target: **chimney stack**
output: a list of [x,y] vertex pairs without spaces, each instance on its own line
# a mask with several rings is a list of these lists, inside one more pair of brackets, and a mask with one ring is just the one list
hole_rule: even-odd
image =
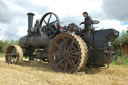
[[33,25],[33,19],[34,13],[27,13],[28,17],[28,35],[32,34],[31,33],[31,29]]

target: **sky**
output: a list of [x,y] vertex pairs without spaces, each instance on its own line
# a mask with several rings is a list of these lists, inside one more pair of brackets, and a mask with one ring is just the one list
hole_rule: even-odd
[[41,19],[41,18],[45,13],[49,12],[53,12],[58,15],[62,26],[67,25],[71,23],[74,23],[81,27],[82,29],[83,25],[80,26],[79,23],[84,20],[82,13],[85,11],[87,11],[92,18],[92,19],[97,20],[101,21],[100,22],[98,25],[94,25],[94,27],[98,27],[97,30],[102,29],[106,29],[113,28],[119,31],[120,32],[128,27],[128,9],[127,11],[128,5],[128,0],[0,0],[0,39],[9,40],[17,40],[21,37],[26,35],[27,33],[28,24],[27,23],[27,15],[25,15],[29,12],[33,12],[35,14],[34,19],[34,24],[36,20],[37,19]]

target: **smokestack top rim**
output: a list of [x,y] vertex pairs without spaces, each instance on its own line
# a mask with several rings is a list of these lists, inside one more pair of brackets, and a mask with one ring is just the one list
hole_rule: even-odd
[[31,12],[30,12],[26,14],[29,15],[33,15],[34,17],[35,14]]

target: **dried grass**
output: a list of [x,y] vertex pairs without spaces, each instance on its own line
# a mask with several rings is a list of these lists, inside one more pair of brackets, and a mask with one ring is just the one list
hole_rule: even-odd
[[0,58],[0,85],[127,85],[128,83],[128,66],[121,66],[111,65],[109,69],[89,69],[85,72],[81,72],[72,74],[62,73],[54,72],[51,67],[48,63],[36,62],[23,62],[23,64],[19,65],[14,65],[8,64],[4,61],[5,60]]

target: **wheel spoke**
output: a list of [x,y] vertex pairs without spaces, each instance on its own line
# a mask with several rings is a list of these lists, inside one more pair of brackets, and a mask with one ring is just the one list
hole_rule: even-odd
[[59,45],[55,42],[54,46],[55,45],[58,49],[60,49]]
[[47,22],[44,20],[45,25],[47,25]]
[[71,53],[74,55],[79,55],[81,53],[78,51],[76,52]]
[[73,44],[74,44],[74,40],[73,39],[69,46],[68,51],[72,50]]
[[79,52],[78,49],[72,49],[74,50],[70,50],[70,52],[71,54],[75,52]]
[[58,21],[56,20],[54,21],[53,21],[49,24],[52,24]]
[[73,65],[70,59],[68,59],[68,60],[70,67],[73,67]]
[[72,57],[71,55],[72,60],[77,61],[79,57],[79,55],[74,56],[73,54]]
[[[11,56],[8,56],[8,62],[11,63]],[[6,57],[7,57],[7,56],[6,55]]]
[[75,67],[75,63],[72,58],[70,58],[71,64],[72,62],[73,67]]
[[66,38],[63,38],[64,44],[64,49],[67,50],[67,43],[65,39]]
[[12,58],[13,65],[14,64],[16,63],[16,58]]
[[68,61],[66,61],[64,68],[64,72],[66,72],[67,71]]
[[62,51],[57,51],[56,53],[56,57],[59,59],[65,56],[63,55]]
[[64,60],[64,58],[61,60],[55,65],[56,67],[61,64]]
[[51,18],[52,14],[51,13],[47,23],[49,23],[49,22]]
[[13,60],[11,56],[10,57],[9,61],[12,65],[13,63],[13,61],[11,60]]

